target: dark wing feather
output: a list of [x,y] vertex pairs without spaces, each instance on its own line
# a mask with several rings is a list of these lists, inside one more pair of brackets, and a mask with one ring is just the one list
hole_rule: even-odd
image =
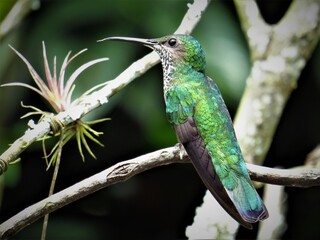
[[236,220],[242,225],[248,229],[252,229],[252,225],[244,220],[239,214],[229,196],[223,186],[219,178],[215,172],[214,167],[212,163],[211,158],[207,150],[195,124],[193,117],[188,117],[185,123],[174,125],[175,132],[179,140],[183,145],[192,161],[193,164],[202,180],[206,186],[223,208]]

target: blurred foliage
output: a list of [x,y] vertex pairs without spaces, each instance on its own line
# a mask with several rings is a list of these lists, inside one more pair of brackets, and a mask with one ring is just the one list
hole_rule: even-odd
[[17,1],[15,0],[5,0],[0,2],[0,22],[4,21],[3,20],[6,16],[15,3]]
[[[109,36],[127,36],[150,38],[171,34],[178,26],[187,9],[187,0],[107,0],[42,0],[38,9],[29,13],[27,17],[0,42],[0,84],[17,81],[32,84],[32,79],[23,63],[9,48],[10,44],[26,57],[38,72],[43,76],[41,41],[46,42],[48,59],[57,56],[57,66],[61,65],[64,57],[70,49],[74,53],[84,48],[90,49],[70,64],[66,78],[82,64],[96,58],[109,57],[110,61],[93,66],[80,75],[77,81],[74,96],[78,96],[93,86],[112,79],[134,61],[151,50],[134,44],[111,42],[96,43],[96,40]],[[205,188],[190,164],[163,167],[146,172],[128,181],[93,194],[50,215],[48,234],[48,239],[129,238],[152,239],[184,238],[185,226],[191,223],[195,207],[201,202]],[[162,68],[159,64],[143,76],[137,79],[111,99],[108,104],[89,114],[88,120],[111,116],[111,121],[96,125],[95,129],[106,133],[98,139],[104,144],[104,148],[92,145],[98,160],[82,162],[75,141],[64,148],[56,187],[57,191],[121,161],[176,143],[176,138],[165,117],[162,87]],[[232,115],[238,105],[250,67],[249,53],[234,6],[232,1],[213,0],[192,35],[201,42],[207,56],[207,74],[215,79],[220,88]],[[319,142],[320,114],[318,110],[320,99],[320,79],[318,67],[320,52],[318,47],[303,73],[297,89],[288,103],[266,162],[270,166],[291,167],[302,164],[305,157]],[[52,172],[45,172],[46,165],[42,156],[40,143],[35,143],[22,154],[20,163],[8,171],[1,179],[3,193],[1,197],[0,222],[5,220],[24,208],[46,196],[49,188]],[[2,152],[26,130],[27,119],[18,119],[28,111],[21,107],[20,102],[48,110],[43,100],[30,91],[22,88],[0,88],[0,151]],[[310,238],[320,238],[317,216],[320,212],[319,205],[311,203],[320,199],[319,190],[289,189],[289,211],[291,217],[285,237],[290,238],[302,236],[308,232]],[[267,22],[274,23],[280,19],[290,1],[258,1]],[[36,238],[40,236],[41,220],[19,233],[18,238]],[[302,195],[308,193],[303,200],[305,205],[313,206],[295,213],[300,204],[295,196],[296,191]],[[6,11],[4,6],[12,6],[12,0],[0,0],[0,21]],[[255,237],[243,229],[238,237]]]

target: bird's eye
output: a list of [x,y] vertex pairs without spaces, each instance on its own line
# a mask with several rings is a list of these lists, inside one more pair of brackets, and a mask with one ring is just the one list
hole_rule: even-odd
[[169,46],[173,47],[177,46],[177,39],[175,38],[170,38],[168,41]]

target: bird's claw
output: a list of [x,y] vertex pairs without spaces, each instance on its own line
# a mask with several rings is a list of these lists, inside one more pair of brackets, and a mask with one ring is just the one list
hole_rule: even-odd
[[177,143],[175,146],[177,147],[179,152],[179,156],[180,160],[183,160],[185,152],[184,146],[180,143]]

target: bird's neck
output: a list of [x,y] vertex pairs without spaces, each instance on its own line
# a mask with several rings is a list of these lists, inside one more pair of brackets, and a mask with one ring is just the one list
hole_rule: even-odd
[[174,70],[173,66],[169,66],[165,68],[163,66],[163,86],[164,92],[168,92],[167,91],[171,85],[171,81],[173,76]]
[[167,64],[169,63],[162,62],[163,70],[163,83],[164,93],[166,96],[166,92],[171,88],[177,85],[183,84],[186,82],[191,82],[199,79],[199,75],[203,75],[203,73],[198,72],[191,67],[191,66],[183,64]]

